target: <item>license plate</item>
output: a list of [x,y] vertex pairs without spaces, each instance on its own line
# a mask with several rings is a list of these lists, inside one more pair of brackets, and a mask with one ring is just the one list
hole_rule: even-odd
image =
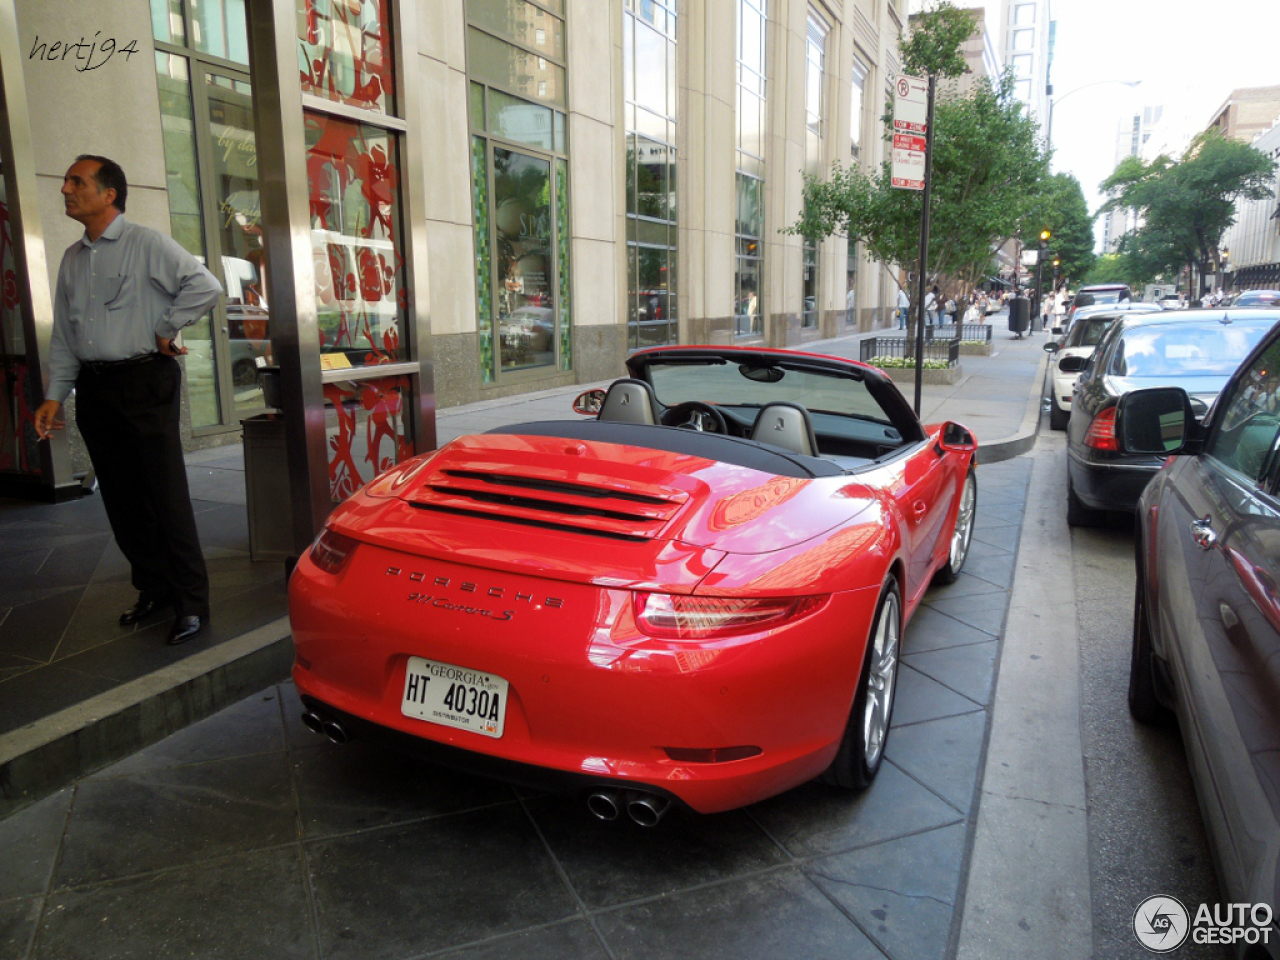
[[506,680],[495,675],[411,656],[407,664],[405,687],[402,702],[402,713],[407,716],[496,738],[503,736],[504,723],[509,684]]

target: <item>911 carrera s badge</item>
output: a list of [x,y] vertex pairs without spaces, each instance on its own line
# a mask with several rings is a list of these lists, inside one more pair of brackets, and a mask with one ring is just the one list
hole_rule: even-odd
[[[445,576],[434,576],[422,571],[406,571],[402,568],[392,566],[387,568],[386,575],[393,577],[406,576],[410,582],[427,584],[445,590],[452,589],[464,593],[529,605],[535,608],[561,609],[564,604],[563,598],[545,597],[539,599],[532,593],[496,585],[482,586],[476,582]],[[456,612],[487,617],[500,621],[511,620],[515,614],[515,609],[495,610],[434,593],[413,592],[409,594],[407,601]]]

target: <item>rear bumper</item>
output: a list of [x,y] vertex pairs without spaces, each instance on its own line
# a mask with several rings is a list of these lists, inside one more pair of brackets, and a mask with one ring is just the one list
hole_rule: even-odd
[[1075,494],[1086,506],[1096,509],[1125,512],[1132,512],[1137,504],[1142,492],[1161,467],[1162,461],[1154,458],[1139,462],[1102,462],[1083,459],[1068,449],[1068,472]]

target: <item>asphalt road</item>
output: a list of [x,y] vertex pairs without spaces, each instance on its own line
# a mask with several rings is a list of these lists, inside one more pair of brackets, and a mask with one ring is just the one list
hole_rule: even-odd
[[[1135,578],[1133,522],[1123,515],[1113,515],[1098,529],[1077,529],[1070,532],[1079,637],[1081,728],[1085,765],[1094,958],[1146,960],[1152,956],[1135,940],[1132,925],[1135,908],[1147,897],[1158,894],[1173,895],[1193,912],[1201,902],[1217,903],[1219,892],[1205,832],[1177,727],[1140,726],[1128,713],[1127,698]],[[1230,956],[1226,947],[1195,944],[1189,940],[1174,954],[1179,960],[1224,959]],[[1044,431],[1035,455],[1053,457],[1066,472],[1064,434]]]

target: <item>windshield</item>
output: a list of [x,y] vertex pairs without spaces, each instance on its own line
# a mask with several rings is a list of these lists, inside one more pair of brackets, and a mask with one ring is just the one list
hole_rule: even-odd
[[1113,321],[1115,317],[1091,317],[1078,320],[1064,345],[1066,347],[1096,347],[1101,340],[1107,329]]
[[1124,377],[1162,377],[1227,376],[1232,374],[1270,327],[1266,324],[1256,323],[1225,326],[1216,322],[1211,325],[1193,325],[1175,324],[1132,328],[1125,331],[1113,354],[1109,371],[1112,375]]
[[817,371],[784,362],[753,366],[720,360],[701,359],[696,362],[651,362],[648,367],[649,376],[660,404],[668,407],[691,400],[737,407],[759,407],[771,402],[788,401],[800,404],[813,413],[829,413],[890,422],[883,409],[871,394],[864,381]]
[[1119,302],[1122,295],[1126,292],[1124,288],[1115,288],[1113,289],[1099,289],[1087,291],[1087,295],[1092,298],[1092,302],[1100,304]]

